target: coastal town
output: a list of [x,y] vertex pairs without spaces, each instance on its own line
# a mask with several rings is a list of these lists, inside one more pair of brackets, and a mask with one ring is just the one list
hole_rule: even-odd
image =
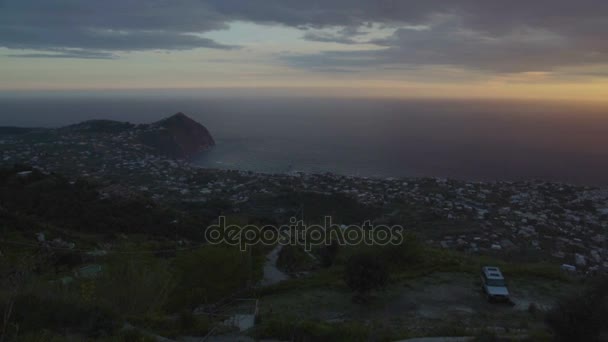
[[[229,213],[265,214],[283,219],[296,214],[297,209],[272,202],[273,198],[286,193],[310,193],[325,196],[344,196],[367,208],[374,208],[379,215],[368,218],[377,223],[399,224],[420,234],[428,244],[447,249],[455,249],[470,253],[508,256],[560,264],[565,271],[583,274],[608,271],[608,252],[606,238],[608,227],[608,189],[537,181],[507,182],[478,182],[430,178],[370,178],[333,174],[308,174],[296,172],[288,174],[267,174],[238,170],[202,169],[186,159],[181,159],[159,153],[137,139],[143,128],[134,125],[115,131],[91,132],[89,125],[68,128],[36,130],[23,134],[0,135],[1,164],[8,167],[17,164],[30,165],[45,172],[57,172],[71,177],[74,181],[83,177],[107,185],[100,196],[127,196],[131,193],[142,193],[157,201],[174,201],[203,203],[220,200],[230,203]],[[407,212],[419,210],[432,217],[432,225],[418,225],[409,223]],[[334,222],[342,225],[363,223],[359,222]]]

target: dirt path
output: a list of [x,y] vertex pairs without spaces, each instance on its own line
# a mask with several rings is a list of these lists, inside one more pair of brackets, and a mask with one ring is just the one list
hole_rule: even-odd
[[263,268],[263,272],[264,274],[263,279],[261,282],[261,286],[267,286],[275,284],[285,280],[289,279],[289,276],[284,273],[277,268],[277,264],[278,256],[284,245],[279,245],[270,252],[266,257],[266,261]]

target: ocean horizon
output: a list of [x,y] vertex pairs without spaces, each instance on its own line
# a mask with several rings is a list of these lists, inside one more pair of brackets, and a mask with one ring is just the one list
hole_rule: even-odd
[[608,185],[608,115],[600,109],[558,104],[540,106],[534,102],[438,100],[346,99],[317,98],[209,97],[184,96],[180,97],[100,97],[0,98],[0,126],[57,127],[92,119],[108,119],[138,123],[152,122],[178,112],[183,112],[207,127],[217,142],[215,147],[194,160],[192,164],[207,168],[232,169],[268,173],[288,173],[292,172],[319,173],[328,172],[366,177],[437,177],[485,181],[541,180],[590,185]]

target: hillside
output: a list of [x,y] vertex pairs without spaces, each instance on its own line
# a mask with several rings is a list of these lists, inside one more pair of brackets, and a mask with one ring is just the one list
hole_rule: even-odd
[[[559,321],[551,326],[544,325],[559,297],[584,289],[585,282],[608,270],[605,229],[608,225],[608,189],[542,182],[471,182],[434,178],[373,179],[331,174],[258,174],[246,171],[205,169],[191,165],[183,158],[210,147],[214,142],[206,129],[181,113],[154,123],[137,125],[112,121],[90,121],[63,128],[0,137],[0,171],[0,312],[15,306],[6,334],[11,337],[30,334],[42,341],[75,333],[80,340],[141,340],[130,335],[123,338],[120,327],[129,326],[176,340],[193,336],[202,339],[209,331],[229,341],[242,302],[225,302],[226,298],[248,298],[257,305],[256,327],[239,333],[262,339],[309,341],[393,341],[411,337],[450,336],[497,336],[517,340],[549,341],[555,327],[568,326]],[[280,226],[298,217],[308,226],[324,223],[326,217],[341,230],[369,220],[375,226],[401,226],[408,232],[402,243],[386,245],[363,242],[311,246],[310,253],[302,245],[276,249],[264,242],[252,245],[246,253],[231,244],[212,245],[205,242],[205,230],[218,222],[221,215],[232,225],[252,227]],[[500,267],[508,282],[511,306],[487,302],[478,279],[482,265]],[[355,279],[384,279],[378,288],[362,296]],[[274,284],[276,269],[290,278]],[[562,271],[562,264],[569,264],[569,272]],[[580,322],[595,322],[593,316]]]
[[206,150],[207,150],[216,144],[208,130],[202,125],[180,112],[170,117],[149,125],[141,132],[139,137],[144,144],[151,147],[165,155],[180,159],[189,159]]
[[61,130],[69,130],[81,132],[98,133],[118,133],[132,129],[136,126],[127,122],[123,122],[111,120],[89,120],[76,124],[67,126],[62,128]]

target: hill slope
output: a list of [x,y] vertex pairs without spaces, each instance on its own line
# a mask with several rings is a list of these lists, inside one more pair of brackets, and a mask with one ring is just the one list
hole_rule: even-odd
[[189,159],[215,145],[215,142],[208,130],[202,125],[180,112],[170,117],[151,124],[141,133],[139,137],[142,143],[156,150],[160,153],[176,158],[183,159]]

